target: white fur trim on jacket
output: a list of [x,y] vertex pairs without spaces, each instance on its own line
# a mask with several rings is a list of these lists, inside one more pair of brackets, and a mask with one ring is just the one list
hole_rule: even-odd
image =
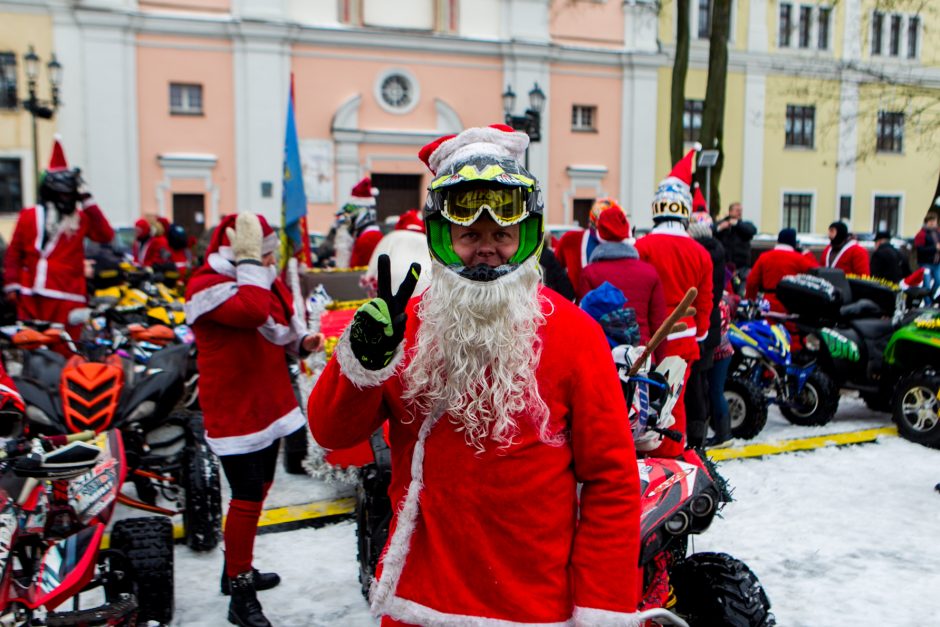
[[410,600],[395,596],[388,605],[387,615],[400,622],[427,627],[573,627],[575,623],[571,620],[547,623],[518,622],[492,618],[443,613]]
[[[415,529],[419,512],[419,500],[423,485],[423,468],[426,440],[431,430],[444,412],[436,409],[422,423],[413,452],[411,463],[411,479],[402,505],[398,513],[395,530],[388,542],[385,553],[382,558],[383,571],[381,580],[373,580],[369,596],[372,613],[376,616],[387,615],[398,618],[392,613],[398,585],[410,547],[410,541]],[[461,625],[457,622],[443,623],[431,623],[418,621],[415,623],[425,625],[440,624]],[[398,619],[407,622],[413,622],[405,619]]]
[[295,432],[307,423],[299,405],[261,431],[242,435],[219,438],[212,438],[206,435],[206,441],[214,453],[219,456],[249,453],[261,450],[269,446],[276,440]]
[[639,612],[625,613],[589,608],[576,607],[574,614],[574,627],[641,627],[647,620],[658,619],[665,625],[676,625],[680,627],[689,627],[687,623],[672,613],[661,608],[656,608]]
[[342,373],[356,388],[361,389],[376,387],[393,376],[404,357],[404,342],[399,344],[391,361],[386,367],[378,370],[371,370],[364,368],[352,350],[349,337],[351,327],[347,327],[337,343],[335,349],[336,358],[339,364]]
[[215,309],[232,297],[237,293],[238,287],[236,283],[231,281],[226,281],[200,291],[193,295],[184,305],[184,310],[186,314],[187,324],[193,325],[199,317]]
[[253,286],[268,290],[270,289],[276,276],[272,271],[273,267],[267,267],[259,265],[245,263],[236,266],[236,278],[238,286]]
[[520,163],[523,161],[526,148],[529,144],[529,138],[525,133],[519,132],[512,133],[489,127],[476,127],[465,130],[453,138],[442,143],[430,156],[428,161],[430,168],[435,174],[460,159],[476,155],[483,154],[511,158]]

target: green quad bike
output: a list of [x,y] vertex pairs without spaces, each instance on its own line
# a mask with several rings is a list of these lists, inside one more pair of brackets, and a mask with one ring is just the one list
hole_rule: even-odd
[[797,314],[795,325],[803,347],[795,361],[802,363],[813,361],[841,388],[858,390],[862,398],[871,409],[892,413],[900,434],[907,439],[929,447],[940,449],[940,309],[906,309],[919,295],[913,291],[900,292],[897,287],[873,280],[845,276],[840,270],[820,269],[813,275],[799,275],[785,278],[777,290],[777,295],[790,312]]

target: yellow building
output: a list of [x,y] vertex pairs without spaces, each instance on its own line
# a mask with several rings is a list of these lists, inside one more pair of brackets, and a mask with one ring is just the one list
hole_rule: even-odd
[[[723,205],[742,200],[746,215],[768,233],[789,225],[801,232],[825,233],[829,223],[842,218],[858,234],[887,228],[899,236],[913,237],[934,200],[940,169],[936,148],[940,134],[940,51],[925,35],[940,26],[940,3],[915,0],[732,0],[732,34],[730,40],[724,136],[725,162],[720,187]],[[687,117],[694,124],[707,81],[709,0],[691,0],[690,67],[686,83]],[[672,62],[675,46],[675,2],[662,3],[659,27],[660,41]],[[669,171],[669,123],[668,114],[659,116],[657,136],[657,172]],[[661,67],[658,84],[660,111],[669,112],[671,67]]]
[[[28,84],[24,58],[31,47],[39,58],[39,73],[37,83],[37,96],[42,102],[51,99],[51,90],[47,64],[54,48],[52,16],[42,8],[24,4],[4,6],[0,15],[0,170],[19,172],[19,176],[0,176],[5,183],[0,189],[0,233],[8,242],[20,207],[35,203],[35,186],[32,115],[23,107],[29,96]],[[39,168],[44,168],[49,158],[55,131],[55,120],[36,119],[36,130]]]

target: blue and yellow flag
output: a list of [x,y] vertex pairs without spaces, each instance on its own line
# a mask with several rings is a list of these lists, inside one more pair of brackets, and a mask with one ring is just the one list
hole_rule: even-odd
[[282,245],[284,249],[283,262],[293,253],[310,250],[306,230],[307,201],[304,187],[295,116],[293,80],[291,75],[291,81],[287,117],[283,167],[282,204]]

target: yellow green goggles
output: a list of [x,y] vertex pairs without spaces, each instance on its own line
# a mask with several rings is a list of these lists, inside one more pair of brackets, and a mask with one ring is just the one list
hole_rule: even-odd
[[442,217],[455,224],[467,225],[476,221],[485,209],[494,221],[502,226],[509,226],[519,223],[528,216],[526,191],[519,187],[500,187],[498,188],[480,188],[447,190],[442,192],[443,200]]

